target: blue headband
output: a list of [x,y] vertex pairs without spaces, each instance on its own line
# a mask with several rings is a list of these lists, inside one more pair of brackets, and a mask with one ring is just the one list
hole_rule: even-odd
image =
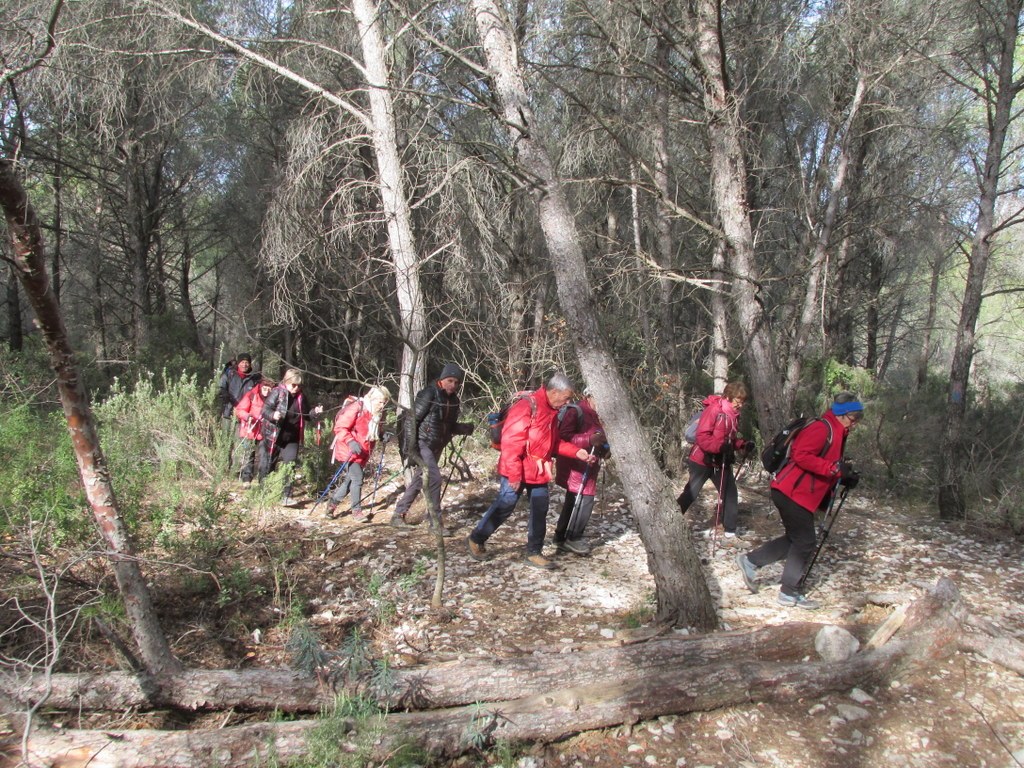
[[831,408],[833,415],[840,416],[855,412],[863,412],[864,409],[862,403],[856,400],[842,403],[834,403]]

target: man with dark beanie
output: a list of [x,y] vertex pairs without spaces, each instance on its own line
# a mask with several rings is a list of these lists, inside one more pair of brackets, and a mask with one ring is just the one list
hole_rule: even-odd
[[864,415],[863,405],[853,393],[841,392],[835,396],[833,405],[819,417],[799,431],[793,440],[788,460],[776,473],[770,485],[772,502],[779,510],[784,527],[784,534],[745,554],[737,555],[736,561],[746,585],[751,592],[757,593],[756,570],[764,566],[785,559],[780,591],[777,601],[780,605],[812,610],[821,606],[801,593],[801,581],[808,558],[817,545],[814,517],[815,511],[824,509],[839,483],[853,489],[860,476],[843,457],[847,436]]
[[412,472],[412,476],[392,516],[391,525],[398,528],[410,527],[406,514],[423,487],[423,470],[427,471],[427,505],[436,511],[437,523],[443,527],[440,507],[442,479],[438,459],[454,435],[470,435],[475,426],[468,422],[458,422],[460,403],[458,392],[465,376],[464,372],[457,364],[448,363],[443,368],[435,381],[422,389],[416,396],[412,409],[406,414],[402,437],[405,459]]
[[222,408],[222,418],[227,419],[233,419],[234,415],[233,411],[245,395],[257,385],[261,378],[260,374],[252,370],[251,357],[248,353],[241,353],[234,364],[229,364],[221,376],[219,385]]

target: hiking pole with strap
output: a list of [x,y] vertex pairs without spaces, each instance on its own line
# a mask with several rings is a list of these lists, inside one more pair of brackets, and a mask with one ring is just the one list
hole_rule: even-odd
[[712,541],[710,557],[713,559],[716,553],[717,548],[718,526],[721,519],[724,503],[724,488],[726,473],[726,465],[724,461],[719,465],[720,477],[715,517],[712,532]]
[[839,502],[836,506],[836,494],[833,495],[823,521],[820,539],[813,554],[797,584],[797,588],[802,591],[804,584],[817,560],[829,535],[831,529],[845,501],[849,488],[844,485],[842,490],[839,494]]
[[443,501],[446,490],[451,481],[458,466],[458,461],[460,460],[468,435],[463,435],[459,444],[458,449],[454,451],[454,457],[450,451],[448,460],[452,467],[440,493],[439,500]]
[[341,475],[348,467],[351,461],[351,458],[342,463],[329,482],[324,490],[319,496],[310,511],[310,513],[316,510],[317,506],[322,503],[336,485]]
[[382,446],[380,459],[374,473],[374,485],[369,506],[372,508],[375,502],[375,497],[380,479],[383,469],[384,458],[386,453],[387,445],[388,441],[384,441]]
[[[588,479],[590,471],[595,464],[588,462],[582,474],[580,483],[579,490],[576,496],[566,529],[566,537],[569,533],[574,530],[574,524],[578,517],[578,513],[582,505],[583,490]],[[596,449],[592,446],[589,453],[592,457]]]

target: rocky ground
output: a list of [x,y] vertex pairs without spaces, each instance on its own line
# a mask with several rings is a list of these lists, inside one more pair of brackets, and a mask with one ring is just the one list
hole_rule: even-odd
[[[472,480],[453,483],[445,495],[446,523],[456,530],[447,541],[446,621],[427,609],[434,576],[434,542],[423,526],[400,532],[387,525],[397,489],[384,487],[371,521],[329,520],[311,503],[267,513],[259,522],[266,538],[285,537],[304,543],[312,624],[329,644],[372,618],[374,650],[404,664],[474,656],[497,657],[536,652],[561,652],[571,665],[573,651],[610,642],[643,626],[652,616],[653,584],[634,522],[614,482],[605,477],[588,535],[595,548],[591,556],[560,555],[557,571],[541,571],[521,561],[527,521],[521,510],[487,543],[493,559],[483,564],[468,557],[465,537],[488,504],[496,487],[487,466],[475,465]],[[1018,766],[1024,764],[1024,679],[973,654],[960,653],[921,677],[897,681],[885,689],[851,690],[844,694],[789,705],[753,704],[588,733],[551,747],[518,747],[509,754],[467,757],[465,763],[512,761],[527,766],[860,766]],[[708,581],[718,605],[723,629],[739,630],[797,620],[881,623],[886,610],[865,605],[864,595],[886,593],[908,602],[943,575],[955,580],[973,614],[987,619],[1008,635],[1024,641],[1022,542],[977,527],[940,524],[929,510],[897,508],[861,489],[850,495],[810,582],[823,608],[815,614],[777,606],[778,565],[761,570],[761,592],[749,594],[732,560],[736,552],[777,534],[781,527],[764,493],[765,479],[753,476],[741,483],[741,540],[720,543],[714,555],[692,520],[694,543],[706,554]],[[267,617],[251,620],[248,657],[256,664],[284,663],[283,645]],[[703,520],[714,504],[710,484],[696,514]],[[553,516],[561,498],[556,494],[552,506]],[[422,503],[410,517],[422,517]]]

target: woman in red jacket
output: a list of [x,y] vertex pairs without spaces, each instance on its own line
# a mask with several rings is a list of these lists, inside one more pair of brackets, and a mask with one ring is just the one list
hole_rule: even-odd
[[239,422],[239,437],[245,441],[252,441],[246,445],[251,446],[243,459],[240,474],[241,481],[250,484],[254,476],[257,449],[263,437],[262,422],[262,410],[264,402],[274,386],[274,382],[267,377],[262,377],[258,386],[246,392],[234,409],[234,413]]
[[704,408],[698,426],[696,440],[687,460],[689,475],[687,485],[676,500],[684,515],[697,497],[708,478],[712,480],[722,506],[722,519],[714,519],[709,526],[723,525],[725,538],[736,537],[738,510],[738,495],[733,468],[736,454],[746,455],[753,448],[753,444],[739,437],[738,429],[740,413],[748,397],[747,386],[741,382],[729,382],[721,395],[711,395],[703,401]]
[[766,565],[785,559],[778,601],[780,605],[815,610],[820,605],[800,592],[800,583],[807,560],[815,548],[817,540],[814,522],[815,511],[826,507],[831,494],[839,483],[852,488],[860,477],[843,458],[847,436],[864,415],[863,406],[854,394],[845,392],[837,395],[831,408],[800,431],[793,440],[788,461],[776,474],[771,484],[771,499],[780,512],[785,531],[783,535],[766,543],[746,554],[737,555],[736,560],[748,589],[757,593],[756,570]]
[[350,510],[354,521],[365,520],[367,516],[362,510],[360,501],[362,492],[363,470],[381,434],[381,419],[384,408],[390,399],[390,394],[384,387],[374,386],[363,397],[353,400],[340,410],[334,421],[333,461],[347,466],[344,478],[332,495],[325,514],[332,519],[337,516],[337,508],[348,492],[350,496]]

